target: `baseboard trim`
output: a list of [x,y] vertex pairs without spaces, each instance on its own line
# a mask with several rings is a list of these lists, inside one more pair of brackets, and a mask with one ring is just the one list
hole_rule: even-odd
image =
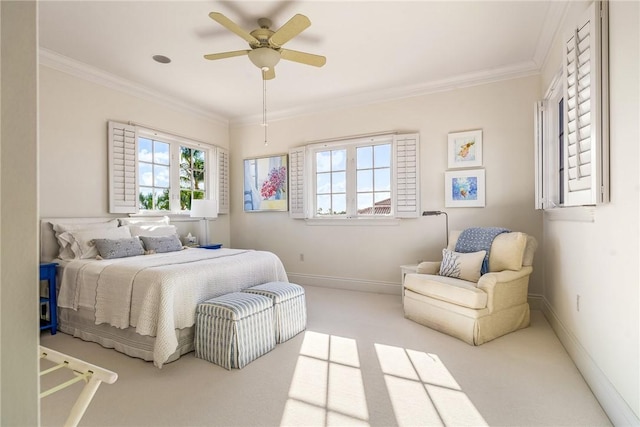
[[398,283],[360,279],[356,279],[337,277],[316,275],[290,272],[286,272],[290,281],[296,284],[349,290],[386,294],[401,295],[401,285]]
[[547,300],[543,298],[542,311],[556,334],[602,407],[609,418],[615,426],[640,426],[640,420],[621,396],[606,376],[600,369],[577,339],[563,324],[553,310]]

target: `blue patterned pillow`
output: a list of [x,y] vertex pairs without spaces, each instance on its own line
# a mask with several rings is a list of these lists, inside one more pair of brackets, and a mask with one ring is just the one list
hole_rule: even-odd
[[177,235],[171,235],[169,236],[152,237],[150,236],[140,236],[145,248],[148,253],[160,253],[178,251],[182,250],[182,243]]
[[135,256],[144,254],[144,249],[140,241],[136,236],[132,238],[112,239],[93,239],[96,248],[101,258],[109,259]]

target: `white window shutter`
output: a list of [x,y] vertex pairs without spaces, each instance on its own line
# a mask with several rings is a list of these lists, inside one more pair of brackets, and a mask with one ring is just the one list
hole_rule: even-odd
[[592,4],[573,29],[565,35],[563,66],[565,83],[564,87],[565,147],[565,206],[591,205],[608,201],[608,126],[607,71],[606,2],[597,2]]
[[138,202],[137,155],[137,132],[135,126],[109,121],[108,124],[108,147],[109,169],[109,213],[138,213]]
[[305,147],[299,147],[289,151],[289,214],[291,218],[295,218],[302,219],[306,218],[305,193]]
[[399,218],[412,218],[420,216],[419,185],[419,138],[418,134],[399,134],[394,137],[395,177],[394,181],[395,185],[394,191],[395,197],[395,216]]
[[545,152],[544,147],[544,101],[539,101],[534,104],[534,134],[535,156],[535,210],[545,209],[545,160],[544,156]]
[[217,147],[216,151],[218,166],[218,213],[223,214],[229,214],[230,210],[229,178],[229,152],[225,149]]

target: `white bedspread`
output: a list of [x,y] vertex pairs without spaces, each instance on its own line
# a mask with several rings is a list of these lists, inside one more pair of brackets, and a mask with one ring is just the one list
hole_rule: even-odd
[[58,302],[59,306],[77,310],[83,289],[95,290],[95,308],[96,324],[106,323],[119,328],[135,327],[138,334],[156,336],[154,351],[154,364],[159,367],[176,351],[178,345],[175,330],[193,326],[195,322],[195,308],[198,303],[213,297],[271,281],[288,281],[284,267],[278,257],[271,252],[228,249],[211,250],[201,249],[191,249],[183,251],[109,260],[79,260],[70,262],[64,266]]

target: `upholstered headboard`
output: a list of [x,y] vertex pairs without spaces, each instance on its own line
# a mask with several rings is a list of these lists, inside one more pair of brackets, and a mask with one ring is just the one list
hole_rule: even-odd
[[[56,223],[70,225],[84,224],[113,221],[115,219],[125,219],[121,217],[59,217],[57,218],[41,218],[40,223],[40,258],[41,262],[48,262],[57,258],[60,250],[53,228],[52,223]],[[173,218],[170,223],[176,226],[180,235],[195,231],[191,225],[198,224],[198,220],[188,217],[184,218]],[[130,222],[146,222],[166,218],[166,216],[137,216],[125,218]]]
[[48,262],[58,257],[59,247],[53,228],[52,223],[75,224],[89,223],[106,222],[115,219],[114,217],[82,217],[78,218],[41,218],[40,223],[40,262]]

